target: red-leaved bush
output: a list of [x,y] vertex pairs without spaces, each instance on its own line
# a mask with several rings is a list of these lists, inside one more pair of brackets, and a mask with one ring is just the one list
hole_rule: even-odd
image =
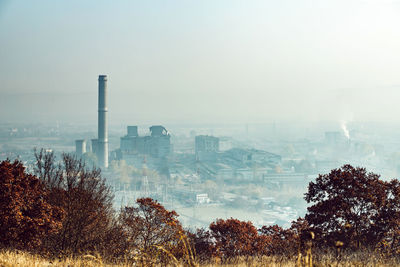
[[47,235],[58,231],[62,226],[62,222],[64,213],[61,208],[51,205],[48,200],[48,192],[42,182],[35,176],[26,173],[25,168],[21,162],[17,160],[12,163],[8,160],[0,162],[0,245],[7,248],[30,249],[34,249],[41,245],[43,237]]

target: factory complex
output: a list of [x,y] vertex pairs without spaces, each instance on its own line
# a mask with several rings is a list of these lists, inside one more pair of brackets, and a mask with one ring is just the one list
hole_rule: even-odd
[[[139,136],[138,126],[127,126],[127,131],[126,135],[120,138],[120,148],[113,151],[109,152],[108,141],[108,132],[107,79],[107,75],[100,75],[98,79],[98,138],[91,140],[91,146],[83,139],[75,140],[76,150],[76,155],[81,156],[90,151],[96,155],[98,166],[105,170],[108,168],[110,161],[116,160],[117,161],[123,160],[129,165],[140,167],[145,162],[147,167],[157,171],[162,176],[167,179],[171,179],[171,175],[178,175],[188,171],[200,176],[204,180],[225,180],[229,181],[262,180],[281,163],[281,156],[261,150],[240,148],[220,149],[220,138],[208,135],[198,135],[194,137],[194,154],[174,154],[173,147],[171,143],[171,135],[167,129],[161,125],[154,125],[149,128],[149,135]],[[184,167],[180,167],[183,163]]]

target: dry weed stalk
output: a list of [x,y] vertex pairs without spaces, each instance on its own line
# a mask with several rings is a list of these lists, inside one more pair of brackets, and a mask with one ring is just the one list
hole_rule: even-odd
[[[300,240],[298,248],[298,255],[297,262],[296,266],[301,267],[313,267],[312,245],[312,241],[315,237],[315,236],[314,232],[310,231],[300,236]],[[303,250],[305,251],[304,256],[303,255]]]

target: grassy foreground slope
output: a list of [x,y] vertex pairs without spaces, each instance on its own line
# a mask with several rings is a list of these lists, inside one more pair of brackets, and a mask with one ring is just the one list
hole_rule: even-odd
[[[139,263],[109,263],[103,262],[101,258],[96,257],[92,255],[87,255],[77,258],[72,258],[49,260],[37,255],[19,251],[0,251],[0,267],[15,267],[13,266],[28,267],[55,266],[60,267],[90,267],[94,266],[115,267],[142,266],[147,266]],[[344,256],[342,260],[338,261],[334,257],[327,255],[320,256],[314,259],[313,266],[374,266],[378,267],[389,266],[400,266],[399,261],[395,260],[396,259],[383,261],[374,255],[362,254],[356,254]],[[309,266],[311,265],[298,264],[296,259],[289,259],[285,257],[268,257],[264,256],[262,257],[238,258],[236,261],[224,264],[218,263],[198,264],[199,267],[224,266],[237,266],[241,267],[260,266],[268,266],[272,267],[285,266],[293,267],[302,266]],[[184,266],[183,264],[175,263],[167,266]]]

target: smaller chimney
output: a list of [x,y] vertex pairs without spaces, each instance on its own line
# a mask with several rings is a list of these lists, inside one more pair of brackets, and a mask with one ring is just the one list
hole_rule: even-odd
[[86,141],[84,140],[77,140],[75,141],[76,149],[76,154],[79,158],[80,157],[85,153],[86,153]]

